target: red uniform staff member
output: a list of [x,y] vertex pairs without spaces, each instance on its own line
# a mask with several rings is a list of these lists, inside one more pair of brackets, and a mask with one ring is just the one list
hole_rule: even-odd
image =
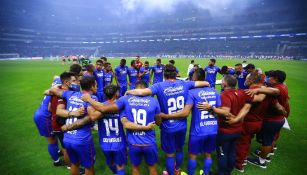
[[285,121],[285,117],[288,117],[290,110],[289,102],[288,89],[284,82],[286,78],[286,74],[284,71],[276,70],[274,71],[270,71],[267,75],[268,79],[267,83],[269,87],[265,87],[257,89],[249,90],[248,93],[251,94],[255,94],[262,93],[277,99],[280,105],[282,105],[286,112],[287,113],[281,114],[274,109],[269,109],[266,113],[264,118],[263,125],[261,131],[261,135],[262,145],[260,153],[258,154],[259,158],[248,158],[248,162],[254,165],[258,166],[262,168],[266,168],[266,159],[269,153],[273,152],[274,139],[279,133]]

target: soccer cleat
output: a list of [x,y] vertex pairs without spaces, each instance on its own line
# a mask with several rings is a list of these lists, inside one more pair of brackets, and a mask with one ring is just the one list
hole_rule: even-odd
[[54,162],[53,165],[57,167],[58,166],[65,166],[66,165],[64,161],[62,159],[58,159],[60,160]]
[[168,175],[168,173],[165,169],[162,174],[163,175]]
[[204,174],[204,171],[202,170],[200,170],[200,175],[213,175],[214,173],[210,171],[208,174]]
[[[260,156],[261,151],[257,149],[258,150],[254,150],[256,151],[252,154],[255,156],[259,158]],[[265,162],[271,162],[271,158],[270,157],[269,158],[270,154],[268,154],[265,160],[267,161]]]
[[181,173],[181,169],[180,168],[178,169],[175,168],[174,170],[174,174],[176,175],[180,175]]
[[85,168],[81,167],[80,168],[80,172],[79,170],[80,174],[80,175],[84,175],[85,173]]
[[247,159],[245,159],[242,165],[244,166],[247,165]]
[[60,150],[58,150],[58,156],[61,157],[63,156],[63,152]]
[[249,158],[247,159],[248,163],[249,163],[256,166],[263,168],[266,168],[266,163],[260,163],[260,162],[259,158]]
[[241,168],[236,166],[235,169],[237,171],[241,173],[244,173],[244,167]]

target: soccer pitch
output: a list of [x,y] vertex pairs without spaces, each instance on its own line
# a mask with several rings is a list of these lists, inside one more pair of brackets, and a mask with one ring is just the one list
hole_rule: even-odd
[[[58,75],[69,68],[69,65],[64,65],[60,62],[40,60],[42,61],[0,61],[0,75],[1,79],[0,94],[1,117],[0,134],[0,175],[16,175],[23,174],[40,175],[69,174],[69,171],[64,167],[54,167],[47,151],[47,142],[45,138],[40,137],[33,121],[33,116],[34,112],[40,105],[43,95],[43,91],[49,88],[51,84],[53,76]],[[307,174],[307,121],[305,116],[307,113],[307,93],[303,90],[307,90],[307,74],[305,73],[307,66],[307,62],[301,61],[284,61],[262,60],[248,60],[248,63],[252,63],[266,71],[272,69],[277,69],[284,70],[287,74],[286,84],[288,85],[290,98],[291,110],[289,121],[291,127],[291,131],[283,129],[281,135],[276,153],[272,158],[272,162],[268,164],[267,169],[262,169],[248,164],[245,168],[245,174],[257,175],[261,174],[275,175],[277,174],[282,175],[291,174],[302,175]],[[96,159],[95,168],[96,174],[104,174],[109,175],[111,172],[106,165],[103,154],[98,143],[98,134],[95,130],[92,135],[95,141],[96,155]],[[165,156],[160,147],[159,129],[156,128],[159,151],[158,171],[160,175],[165,167]],[[190,59],[175,59],[176,63],[181,75],[185,78]],[[221,67],[224,65],[233,66],[243,60],[229,60],[217,59],[217,65]],[[182,170],[186,172],[187,166],[187,146],[188,138],[187,136],[184,151],[185,155]],[[199,64],[203,67],[207,65],[208,59],[195,59],[195,63]],[[199,172],[203,165],[202,156],[199,155],[197,169],[195,172]],[[216,157],[214,152],[213,156],[214,160],[212,170],[216,173],[217,167]],[[119,59],[109,59],[113,67],[119,64]],[[131,166],[129,162],[125,172],[131,175]],[[142,174],[148,174],[144,164],[143,163]],[[147,59],[152,66],[156,59]],[[253,141],[252,149],[253,151],[258,145]],[[169,59],[162,59],[162,63],[167,64]],[[234,170],[232,174],[241,174]],[[129,58],[126,65],[130,65]],[[218,79],[221,79],[221,75],[218,75]]]

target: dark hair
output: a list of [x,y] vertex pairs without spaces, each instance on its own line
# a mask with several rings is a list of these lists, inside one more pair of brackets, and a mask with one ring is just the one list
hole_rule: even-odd
[[126,59],[121,59],[120,62],[124,62],[122,63],[126,64]]
[[237,81],[236,77],[232,75],[225,75],[223,78],[225,82],[226,82],[229,87],[234,88],[236,87]]
[[161,63],[161,59],[160,59],[155,60]]
[[149,64],[149,62],[147,61],[145,61],[144,64]]
[[105,57],[100,57],[101,60],[107,61],[107,58]]
[[108,62],[105,62],[106,67],[107,66],[112,64]]
[[176,68],[175,66],[171,64],[167,64],[166,66],[165,64],[164,71],[164,77],[167,79],[175,79],[177,75]]
[[96,64],[99,63],[103,64],[103,61],[99,59],[96,61]]
[[276,71],[271,71],[268,75],[268,77],[272,77],[276,79],[278,79],[276,80],[280,83],[283,83],[285,81],[286,77],[286,73],[284,71],[278,70],[274,70]]
[[216,60],[214,59],[210,59],[211,62],[216,63]]
[[86,64],[86,70],[90,72],[94,72],[95,68],[96,67],[92,64],[88,64],[87,66]]
[[76,76],[76,74],[72,72],[63,72],[60,76],[61,82],[64,83],[64,81],[70,81],[70,80],[72,76]]
[[70,66],[70,70],[69,71],[74,73],[78,75],[79,75],[82,69],[82,67],[78,64],[73,64]]
[[169,64],[170,63],[174,65],[175,63],[175,61],[173,60],[169,60]]
[[94,77],[92,76],[85,76],[87,77],[82,77],[82,79],[80,81],[81,88],[84,90],[90,90],[91,87],[95,86],[96,81]]
[[236,66],[242,66],[242,64],[240,63],[236,64],[234,65]]
[[138,81],[135,85],[135,87],[139,87],[148,88],[148,86],[146,82],[142,80]]
[[191,60],[191,64],[195,63],[194,62],[194,60]]
[[116,93],[119,89],[119,86],[114,85],[110,84],[110,85],[105,86],[103,91],[104,91],[105,94],[108,99],[112,99]]
[[255,65],[253,64],[249,64],[245,66],[246,71],[248,69],[255,69]]
[[131,67],[134,63],[135,65],[135,60],[132,60],[131,63]]
[[221,71],[219,71],[223,74],[226,74],[228,69],[228,66],[222,66]]
[[249,75],[249,79],[255,84],[259,84],[260,83],[262,78],[261,77],[259,73],[255,72],[251,72]]
[[196,69],[194,72],[194,73],[197,77],[197,79],[196,77],[197,81],[205,81],[206,75],[205,76],[205,71],[202,69]]

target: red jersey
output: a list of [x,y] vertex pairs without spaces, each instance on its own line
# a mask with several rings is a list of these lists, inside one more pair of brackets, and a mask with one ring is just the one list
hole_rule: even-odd
[[[244,121],[247,122],[251,122],[262,121],[266,112],[269,108],[270,106],[274,106],[277,102],[277,100],[273,98],[267,96],[262,102],[258,103],[253,103],[253,104],[250,110],[246,116],[245,115]],[[254,86],[249,89],[254,89],[261,88],[261,86]]]
[[[52,130],[55,131],[61,131],[61,126],[63,125],[60,125],[57,121],[57,117],[56,113],[57,107],[59,104],[65,104],[66,106],[66,101],[57,97],[58,96],[52,96],[51,101],[50,110],[51,108],[51,122]],[[62,87],[60,86],[57,87],[60,89],[62,89]]]
[[282,83],[281,83],[274,86],[272,87],[278,89],[279,89],[280,93],[278,97],[275,97],[275,98],[279,103],[279,104],[283,106],[287,112],[287,116],[279,115],[281,114],[276,113],[275,109],[271,108],[266,112],[264,120],[267,121],[280,121],[284,119],[284,117],[288,117],[290,112],[289,99],[288,93],[288,89],[286,85]]
[[[246,94],[244,90],[238,89],[232,89],[230,90],[226,90],[221,93],[222,107],[226,107],[230,108],[230,112],[234,115],[237,115],[245,104],[246,103],[251,103],[253,99],[253,97]],[[235,133],[240,133],[242,129],[242,122],[240,122],[230,125],[226,123],[225,124],[226,118],[224,117],[219,116],[218,119],[219,131],[223,133],[230,133],[228,134]]]
[[140,69],[143,65],[144,64],[140,61],[135,61],[136,67],[138,69]]

